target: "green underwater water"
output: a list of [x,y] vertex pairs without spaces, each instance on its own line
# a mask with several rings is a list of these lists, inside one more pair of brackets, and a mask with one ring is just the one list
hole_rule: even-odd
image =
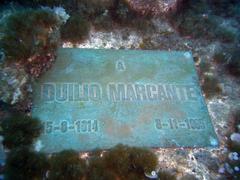
[[[239,144],[229,140],[232,134],[239,135],[239,97],[240,53],[239,49],[240,31],[240,0],[182,0],[167,13],[154,14],[152,10],[156,10],[158,6],[152,7],[150,3],[164,2],[160,0],[143,1],[139,0],[61,0],[2,0],[0,4],[0,123],[1,142],[3,137],[2,120],[14,111],[39,118],[44,128],[41,136],[24,148],[11,159],[5,167],[13,171],[5,171],[6,176],[12,174],[17,180],[21,176],[45,179],[47,169],[38,157],[46,156],[50,153],[73,148],[77,159],[80,151],[88,151],[91,160],[102,158],[102,149],[108,149],[120,143],[132,146],[145,147],[151,151],[155,148],[159,148],[156,158],[161,158],[171,166],[167,169],[177,168],[179,179],[190,178],[210,179],[214,177],[238,179],[239,173],[236,167],[240,167],[239,163],[230,159],[233,153],[240,155]],[[2,170],[6,160],[17,152],[19,147],[7,150],[2,142],[0,149],[0,180],[2,176]],[[87,165],[89,173],[94,177],[108,176],[107,168],[99,163],[92,173],[91,162]],[[116,146],[116,167],[128,166],[132,171],[132,164],[126,163],[124,158],[118,156],[119,150]],[[21,142],[18,132],[25,134],[31,128],[17,129],[15,134],[10,132],[10,140]],[[149,157],[141,157],[134,151],[142,167],[148,163]],[[175,175],[159,171],[158,176],[175,179]],[[138,9],[130,5],[129,1],[145,5]],[[127,172],[128,177],[134,178],[133,172]],[[145,177],[142,170],[138,179]],[[73,166],[63,161],[64,166]],[[95,152],[95,148],[101,148],[99,152]],[[69,176],[77,173],[70,171]],[[79,47],[71,49],[61,47]],[[22,167],[22,162],[30,158],[26,162]],[[95,49],[80,49],[88,47]],[[160,157],[159,151],[164,152]],[[165,3],[173,0],[164,0]],[[31,149],[32,153],[27,152]]]

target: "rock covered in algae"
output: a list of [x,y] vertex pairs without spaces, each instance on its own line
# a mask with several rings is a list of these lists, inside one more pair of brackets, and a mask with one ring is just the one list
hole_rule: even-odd
[[166,15],[172,12],[176,12],[181,5],[183,1],[184,0],[147,0],[149,1],[141,0],[126,0],[131,9],[137,12],[142,15],[156,15],[154,16],[161,15]]
[[6,103],[15,104],[21,100],[24,99],[25,95],[25,92],[27,88],[28,80],[29,79],[23,67],[19,64],[13,64],[10,66],[0,66],[0,101],[2,101]]

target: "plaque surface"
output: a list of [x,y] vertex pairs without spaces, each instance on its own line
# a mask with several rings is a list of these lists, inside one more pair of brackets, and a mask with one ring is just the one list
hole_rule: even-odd
[[104,50],[82,49],[59,49],[57,59],[52,68],[39,79],[34,86],[33,116],[38,118],[44,123],[44,131],[39,142],[41,150],[47,152],[54,152],[66,149],[73,149],[81,151],[92,150],[96,148],[100,148],[104,149],[109,148],[119,143],[135,146],[156,147],[206,147],[217,146],[218,142],[211,122],[205,102],[200,89],[197,75],[191,53],[185,52],[146,51],[134,50]]

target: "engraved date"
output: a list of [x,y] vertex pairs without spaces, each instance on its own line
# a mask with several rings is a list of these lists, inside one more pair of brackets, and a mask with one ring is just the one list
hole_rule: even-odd
[[206,128],[205,124],[203,120],[199,118],[194,118],[180,119],[170,118],[168,119],[155,119],[155,124],[157,129],[181,129],[198,130],[202,130]]
[[67,122],[69,121],[64,120],[58,123],[59,124],[52,122],[54,121],[46,121],[44,124],[44,131],[47,135],[48,134],[56,132],[64,133],[72,131],[76,133],[86,133],[97,132],[99,128],[98,127],[98,122],[97,120],[85,119],[80,119],[82,120],[77,120],[73,123]]

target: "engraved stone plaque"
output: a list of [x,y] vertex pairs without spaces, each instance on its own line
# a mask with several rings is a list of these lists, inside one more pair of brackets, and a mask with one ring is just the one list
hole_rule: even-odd
[[34,98],[32,115],[39,118],[44,123],[44,131],[38,142],[39,149],[46,152],[54,152],[66,149],[73,149],[81,151],[90,150],[97,148],[107,149],[119,143],[143,147],[211,147],[219,145],[211,122],[206,105],[199,86],[198,78],[191,53],[185,52],[148,51],[132,50],[105,50],[83,49],[59,49],[57,59],[52,68],[41,77],[34,85]]

